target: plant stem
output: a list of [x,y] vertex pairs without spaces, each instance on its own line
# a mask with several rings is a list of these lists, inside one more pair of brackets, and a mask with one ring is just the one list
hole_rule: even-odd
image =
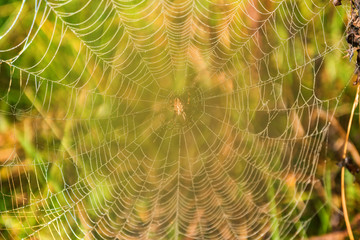
[[348,214],[346,205],[345,190],[344,175],[345,177],[345,169],[344,165],[341,169],[341,198],[343,211],[345,223],[346,223],[347,230],[349,237],[350,240],[354,240],[354,237],[352,232],[351,225],[350,223]]
[[[341,194],[342,206],[344,215],[344,219],[346,224],[347,230],[350,240],[354,240],[354,238],[351,227],[348,214],[346,205],[345,188],[344,178],[345,174],[345,166],[342,166],[341,171]],[[357,85],[357,90],[352,109],[348,125],[346,137],[344,146],[343,155],[343,159],[347,158],[346,157],[348,143],[350,131],[355,110],[358,104],[359,100],[360,85]]]

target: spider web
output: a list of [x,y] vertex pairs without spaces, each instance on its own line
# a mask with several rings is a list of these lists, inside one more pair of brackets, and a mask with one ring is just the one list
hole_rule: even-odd
[[339,102],[340,91],[324,97],[322,81],[335,82],[336,76],[322,76],[320,71],[324,64],[331,69],[331,59],[340,59],[346,46],[342,34],[331,31],[335,24],[344,26],[343,17],[327,0],[275,1],[216,0],[62,1],[24,1],[2,3],[0,37],[1,76],[0,80],[1,163],[1,234],[3,238],[64,239],[231,239],[301,238],[311,218],[302,218],[312,189],[316,181],[315,171],[333,111]]

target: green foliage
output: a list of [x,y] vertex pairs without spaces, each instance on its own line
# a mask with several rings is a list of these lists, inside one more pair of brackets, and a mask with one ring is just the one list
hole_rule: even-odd
[[[65,4],[46,0],[37,6],[27,1],[18,15],[23,1],[0,1],[0,36],[10,30],[0,41],[0,206],[0,236],[5,239],[36,238],[40,239],[88,237],[94,239],[124,237],[137,239],[145,234],[150,238],[181,239],[248,237],[264,236],[273,239],[309,238],[346,229],[340,211],[339,169],[335,164],[339,159],[341,135],[338,128],[327,125],[333,119],[339,120],[341,127],[345,130],[355,90],[349,84],[355,64],[343,58],[347,46],[344,39],[347,6],[335,8],[326,1],[310,1],[258,2],[214,1],[194,1],[194,11],[177,1],[164,1],[169,5],[151,8],[162,1],[115,1],[104,4],[97,1],[75,1]],[[346,179],[349,215],[357,221],[360,189],[355,178],[347,172]],[[360,146],[359,124],[355,124],[350,137],[356,146]],[[183,105],[184,116],[176,113],[175,98]],[[239,13],[229,20],[230,9]],[[11,26],[17,16],[19,21]]]

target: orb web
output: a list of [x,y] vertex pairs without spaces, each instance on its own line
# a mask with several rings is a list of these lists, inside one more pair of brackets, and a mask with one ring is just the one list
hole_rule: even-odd
[[343,24],[343,13],[338,13],[328,1],[197,0],[85,1],[15,1],[2,5],[0,36],[1,81],[0,88],[1,154],[0,158],[1,234],[3,238],[64,239],[237,239],[300,238],[310,220],[303,217],[309,194],[315,183],[315,171],[333,110],[339,102],[340,91],[328,97],[322,93],[323,76],[319,73],[324,64],[331,66],[327,59],[340,59],[346,46],[341,33],[333,34],[332,25]]

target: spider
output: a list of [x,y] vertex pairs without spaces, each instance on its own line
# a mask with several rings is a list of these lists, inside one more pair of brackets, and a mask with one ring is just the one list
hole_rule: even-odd
[[174,109],[175,113],[179,116],[181,115],[185,121],[186,115],[186,113],[184,111],[184,107],[179,98],[175,98],[174,103]]

